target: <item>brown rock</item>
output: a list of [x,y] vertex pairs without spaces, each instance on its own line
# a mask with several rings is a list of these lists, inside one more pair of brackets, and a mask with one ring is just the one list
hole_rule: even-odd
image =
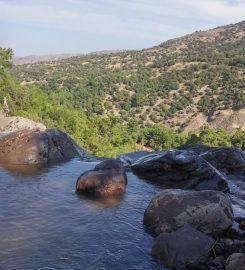
[[77,192],[98,197],[104,197],[122,194],[125,192],[127,183],[127,177],[125,172],[120,161],[112,159],[108,159],[95,166],[94,170],[87,171],[80,175],[78,179],[76,184],[76,188]]
[[21,130],[11,133],[0,138],[0,163],[17,164],[44,164],[57,162],[64,161],[68,160],[76,156],[86,156],[86,152],[79,148],[71,138],[65,133],[54,129],[42,131],[28,130]]

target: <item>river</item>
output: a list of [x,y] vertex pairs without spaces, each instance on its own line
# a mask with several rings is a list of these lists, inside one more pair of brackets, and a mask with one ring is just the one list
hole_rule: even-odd
[[[128,185],[125,195],[117,199],[92,199],[75,194],[75,185],[77,177],[84,171],[94,167],[95,163],[86,163],[74,158],[72,161],[40,170],[34,168],[31,172],[24,165],[6,169],[0,167],[0,270],[13,270],[106,270],[115,269],[120,270],[143,269],[159,270],[164,268],[153,259],[150,254],[154,237],[145,231],[143,224],[143,214],[151,199],[161,188],[138,178],[131,173],[127,173],[128,179]],[[244,181],[235,179],[229,183],[231,187],[231,196],[235,214],[244,216],[245,202],[245,194]]]

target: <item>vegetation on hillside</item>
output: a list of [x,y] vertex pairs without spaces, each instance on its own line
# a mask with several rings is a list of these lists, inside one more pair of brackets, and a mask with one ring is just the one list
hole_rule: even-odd
[[[239,128],[234,134],[228,134],[224,129],[214,131],[210,127],[205,127],[197,133],[184,134],[180,132],[183,128],[199,111],[210,117],[222,109],[231,109],[236,110],[244,107],[245,101],[245,22],[236,25],[214,29],[212,33],[200,32],[164,43],[155,48],[139,51],[129,51],[111,54],[76,57],[60,61],[18,66],[10,70],[11,64],[12,51],[8,49],[0,49],[0,104],[6,95],[12,115],[18,115],[42,122],[49,128],[55,127],[67,132],[83,147],[98,156],[114,156],[120,153],[138,150],[146,146],[155,150],[175,148],[185,143],[201,143],[212,146],[226,145],[231,146],[237,146],[245,150],[245,131]],[[176,129],[169,129],[172,125]]]
[[63,102],[68,102],[73,109],[82,110],[87,116],[96,115],[118,115],[126,124],[133,115],[142,127],[148,124],[163,124],[168,127],[172,127],[180,131],[184,129],[198,113],[203,113],[209,120],[220,111],[229,109],[238,110],[245,107],[245,21],[238,24],[222,27],[205,32],[199,32],[177,39],[171,40],[153,48],[139,51],[127,51],[102,55],[87,55],[54,62],[48,62],[18,66],[14,67],[13,74],[18,83],[25,85],[37,85],[45,92],[63,96]]

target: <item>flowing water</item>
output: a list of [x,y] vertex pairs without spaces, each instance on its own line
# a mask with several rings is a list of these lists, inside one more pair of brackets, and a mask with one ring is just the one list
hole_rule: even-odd
[[[94,167],[95,163],[85,163],[75,159],[67,163],[40,170],[23,166],[16,166],[12,168],[0,168],[0,270],[79,270],[114,269],[121,270],[139,269],[156,270],[164,269],[150,255],[154,238],[144,230],[142,223],[144,211],[152,198],[161,188],[139,179],[131,173],[127,173],[128,177],[128,185],[125,195],[117,199],[98,200],[86,198],[75,193],[75,185],[77,177],[84,171]],[[236,214],[241,215],[245,206],[245,193],[244,182],[240,180],[239,184],[232,184],[232,198]]]

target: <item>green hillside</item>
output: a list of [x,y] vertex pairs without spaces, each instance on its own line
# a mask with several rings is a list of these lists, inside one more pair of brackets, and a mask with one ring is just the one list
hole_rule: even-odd
[[137,51],[128,51],[103,55],[98,54],[72,58],[55,62],[48,62],[28,65],[16,66],[13,74],[18,82],[24,84],[36,84],[45,92],[57,93],[69,101],[74,109],[84,110],[87,115],[106,115],[111,114],[120,116],[126,123],[133,115],[141,125],[152,124],[156,123],[182,130],[200,113],[207,116],[207,122],[220,111],[229,109],[238,110],[245,106],[245,21],[238,24],[221,27],[205,32],[198,32],[181,38],[168,41],[153,48]]
[[[0,103],[6,95],[12,114],[24,116],[44,123],[49,127],[57,127],[67,132],[83,146],[98,155],[109,155],[113,156],[119,153],[141,149],[145,146],[155,149],[168,149],[187,142],[199,142],[214,146],[223,144],[244,147],[244,141],[245,131],[236,128],[245,126],[245,59],[245,21],[234,25],[230,25],[203,32],[199,32],[166,42],[152,48],[139,51],[129,51],[99,54],[93,54],[56,61],[44,62],[32,64],[16,65],[10,71],[7,63],[11,56],[11,52],[1,49],[1,60]],[[204,126],[216,123],[217,132]],[[230,136],[226,131],[222,127],[232,132]],[[200,131],[193,132],[197,126]]]

